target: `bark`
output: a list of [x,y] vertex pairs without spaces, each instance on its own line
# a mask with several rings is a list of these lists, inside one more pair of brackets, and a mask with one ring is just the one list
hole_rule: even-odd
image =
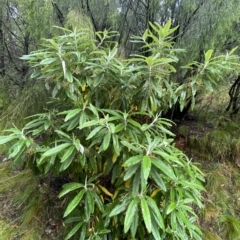
[[2,14],[2,10],[0,10],[0,74],[1,76],[5,76],[5,68],[4,53],[5,52],[4,49],[4,40],[3,27]]

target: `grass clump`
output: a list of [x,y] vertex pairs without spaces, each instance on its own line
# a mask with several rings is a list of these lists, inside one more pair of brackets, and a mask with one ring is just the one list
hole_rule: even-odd
[[1,210],[0,221],[0,239],[7,239],[11,240],[13,239],[22,240],[41,239],[45,240],[50,239],[61,239],[60,230],[62,226],[62,223],[55,219],[60,219],[59,212],[55,210],[60,206],[60,202],[55,195],[50,193],[50,188],[45,179],[41,179],[41,177],[34,175],[32,171],[26,170],[19,171],[18,169],[13,169],[11,165],[0,162],[0,206]]

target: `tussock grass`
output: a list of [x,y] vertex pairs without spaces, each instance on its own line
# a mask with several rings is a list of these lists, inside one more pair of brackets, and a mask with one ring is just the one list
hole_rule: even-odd
[[[44,240],[53,239],[62,239],[57,237],[62,234],[55,230],[55,223],[51,225],[50,220],[52,221],[56,218],[61,218],[62,216],[61,211],[54,213],[55,207],[53,203],[54,200],[56,205],[60,204],[56,201],[57,193],[52,194],[55,198],[50,199],[51,195],[49,187],[39,176],[34,175],[32,171],[28,170],[22,170],[20,171],[12,168],[11,164],[0,162],[0,206],[1,210],[0,217],[0,239],[7,239],[11,240],[15,239],[20,240],[31,240],[40,239]],[[50,229],[51,230],[46,230],[48,224]],[[49,206],[48,205],[52,206],[52,210]],[[54,235],[54,238],[50,235]]]

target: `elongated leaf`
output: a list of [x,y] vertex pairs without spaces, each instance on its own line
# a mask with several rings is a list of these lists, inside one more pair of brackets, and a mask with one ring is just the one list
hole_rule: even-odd
[[98,174],[93,176],[90,178],[89,178],[87,182],[90,183],[91,183],[95,180],[99,178],[99,177],[103,175],[103,173],[98,173]]
[[121,141],[122,144],[132,150],[136,152],[140,152],[140,149],[137,148],[133,145],[127,141]]
[[39,119],[34,119],[34,120],[30,122],[25,125],[24,129],[27,129],[36,128],[36,127],[41,125],[45,123],[46,120],[45,119],[41,119],[37,118]]
[[208,62],[210,59],[213,53],[213,49],[209,49],[205,54],[205,62]]
[[123,212],[124,210],[125,212],[126,206],[127,208],[126,201],[124,201],[119,205],[118,205],[110,212],[109,217],[112,217],[117,215]]
[[98,194],[94,192],[95,197],[94,198],[96,204],[99,210],[103,213],[104,211],[104,207],[103,202],[99,195]]
[[83,197],[86,191],[85,189],[82,189],[74,198],[68,205],[66,211],[64,213],[64,217],[65,217],[71,213],[76,207],[79,204]]
[[82,110],[80,108],[76,108],[78,109],[74,109],[69,111],[68,112],[64,120],[66,122],[70,119],[72,118],[80,112]]
[[[21,152],[21,149],[25,148],[25,140],[21,139],[18,141],[18,142],[11,147],[11,152],[8,157],[11,158],[12,158],[16,157],[19,152]],[[13,152],[12,150],[13,148]]]
[[55,130],[56,133],[58,133],[58,135],[66,137],[67,139],[71,140],[71,137],[67,134],[59,130]]
[[86,195],[84,200],[83,200],[85,204],[84,205],[85,220],[85,221],[89,221],[90,219],[91,214],[89,206],[87,203],[87,197]]
[[79,222],[79,223],[75,225],[73,229],[69,232],[65,238],[65,240],[67,240],[71,238],[80,228],[83,224],[83,222]]
[[110,141],[111,137],[111,132],[107,132],[105,136],[104,137],[102,145],[103,145],[103,149],[104,151],[107,150],[107,149],[109,146]]
[[72,74],[70,70],[66,70],[65,75],[66,80],[70,83],[74,82],[73,81],[73,77]]
[[156,216],[157,220],[156,222],[161,229],[165,230],[165,227],[163,219],[159,208],[156,203],[151,197],[147,196],[146,197],[147,203],[152,210],[153,214]]
[[154,221],[152,224],[152,234],[155,240],[161,240],[162,239],[160,235],[158,227]]
[[133,177],[131,190],[133,193],[134,194],[138,194],[141,181],[141,171],[139,168],[134,175]]
[[137,155],[132,157],[131,157],[128,159],[127,160],[124,164],[123,166],[125,167],[129,167],[138,163],[143,160],[143,155]]
[[75,150],[75,146],[70,146],[66,151],[61,159],[61,163],[68,159],[74,151]]
[[123,123],[119,123],[121,124],[116,125],[114,131],[114,133],[117,133],[121,131],[125,126],[125,124]]
[[87,117],[85,112],[81,112],[80,114],[79,123],[80,128],[86,121],[86,119]]
[[90,133],[87,138],[87,140],[91,139],[93,137],[103,128],[105,127],[103,126],[99,126],[95,128],[90,132]]
[[147,180],[149,176],[151,169],[151,158],[148,156],[144,156],[143,159],[142,164],[142,168],[144,179]]
[[139,216],[138,212],[136,212],[134,217],[133,222],[130,229],[131,233],[131,236],[134,240],[135,238],[135,237],[137,230],[139,222]]
[[78,240],[85,240],[86,233],[87,227],[87,223],[83,224],[82,229],[81,227],[80,239]]
[[56,58],[45,58],[47,59],[43,59],[39,64],[44,65],[48,65],[52,63],[58,59]]
[[81,129],[92,126],[99,125],[99,120],[90,120],[92,121],[85,122],[82,124],[80,124],[79,129]]
[[169,214],[176,208],[177,204],[174,202],[172,202],[167,208],[166,212],[167,216]]
[[48,157],[56,154],[60,152],[64,149],[72,145],[70,144],[72,143],[64,143],[59,145],[55,147],[54,147],[47,151],[43,154],[44,157]]
[[[104,230],[100,230],[98,233],[99,235],[104,234],[110,233],[111,231],[107,229],[102,229]],[[102,238],[99,239],[102,240]]]
[[117,135],[113,134],[112,133],[112,137],[113,145],[114,149],[117,155],[120,155],[120,148],[119,141]]
[[146,201],[144,197],[142,197],[141,200],[141,209],[143,218],[146,228],[149,233],[152,231],[152,226],[151,215],[149,209],[149,208]]
[[157,171],[157,170],[152,168],[151,173],[151,175],[156,184],[164,191],[166,192],[166,188],[165,184],[160,175]]
[[76,116],[74,117],[67,122],[68,125],[67,130],[68,132],[79,126],[79,118],[80,117]]
[[138,204],[138,200],[139,202],[138,198],[134,198],[129,205],[127,210],[126,213],[124,221],[124,233],[128,232],[128,231],[133,223],[133,221],[135,214],[137,210]]
[[87,201],[85,204],[88,204],[90,212],[91,213],[95,212],[94,211],[94,206],[95,202],[94,201],[94,197],[91,191],[87,191],[86,193],[86,197]]
[[132,119],[128,119],[126,120],[134,126],[140,129],[141,129],[141,125],[136,121],[135,121]]
[[171,179],[173,180],[177,180],[177,179],[171,167],[166,165],[164,162],[159,159],[155,159],[151,158],[152,163],[166,175]]
[[96,107],[94,106],[90,103],[89,108],[94,114],[96,117],[99,117],[99,115]]
[[127,170],[124,176],[124,181],[125,181],[132,177],[137,171],[140,165],[141,164],[137,164],[130,166]]
[[0,136],[0,145],[3,144],[4,144],[14,139],[19,138],[15,135],[11,135],[7,136]]
[[70,192],[80,188],[84,186],[83,184],[75,182],[71,182],[73,183],[68,183],[63,185],[63,187],[64,189],[60,192],[59,197],[60,198]]
[[106,188],[100,185],[97,186],[108,196],[113,197],[113,194],[109,192]]

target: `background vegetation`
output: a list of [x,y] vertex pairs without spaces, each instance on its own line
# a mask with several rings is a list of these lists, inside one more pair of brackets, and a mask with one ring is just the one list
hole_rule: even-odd
[[[151,236],[156,239],[177,239],[239,239],[240,220],[239,213],[239,131],[238,116],[239,74],[238,53],[239,35],[239,1],[191,1],[187,0],[165,1],[156,0],[118,1],[63,1],[1,0],[0,21],[0,64],[1,84],[0,101],[2,142],[2,153],[9,149],[8,157],[14,160],[12,165],[1,163],[1,204],[4,210],[0,224],[2,236],[12,239],[33,239],[37,237],[59,239],[78,237],[94,239],[117,236],[123,239],[129,237],[144,238]],[[198,192],[203,189],[192,175],[195,170],[202,181],[201,173],[188,159],[193,160],[205,174],[205,192]],[[186,188],[186,183],[178,181],[186,179],[194,185],[188,186],[190,192],[195,191],[194,195],[171,189],[171,184],[177,184],[181,190]],[[178,124],[174,127],[161,117],[172,119]],[[78,217],[78,211],[83,212],[88,224]],[[200,217],[189,221],[189,215]],[[62,215],[70,217],[63,221]],[[156,156],[163,165],[155,161]],[[2,132],[10,127],[10,132]],[[103,217],[98,219],[100,211]],[[138,212],[137,219],[132,218]],[[160,144],[166,142],[166,147]],[[188,169],[188,174],[183,174]]]

